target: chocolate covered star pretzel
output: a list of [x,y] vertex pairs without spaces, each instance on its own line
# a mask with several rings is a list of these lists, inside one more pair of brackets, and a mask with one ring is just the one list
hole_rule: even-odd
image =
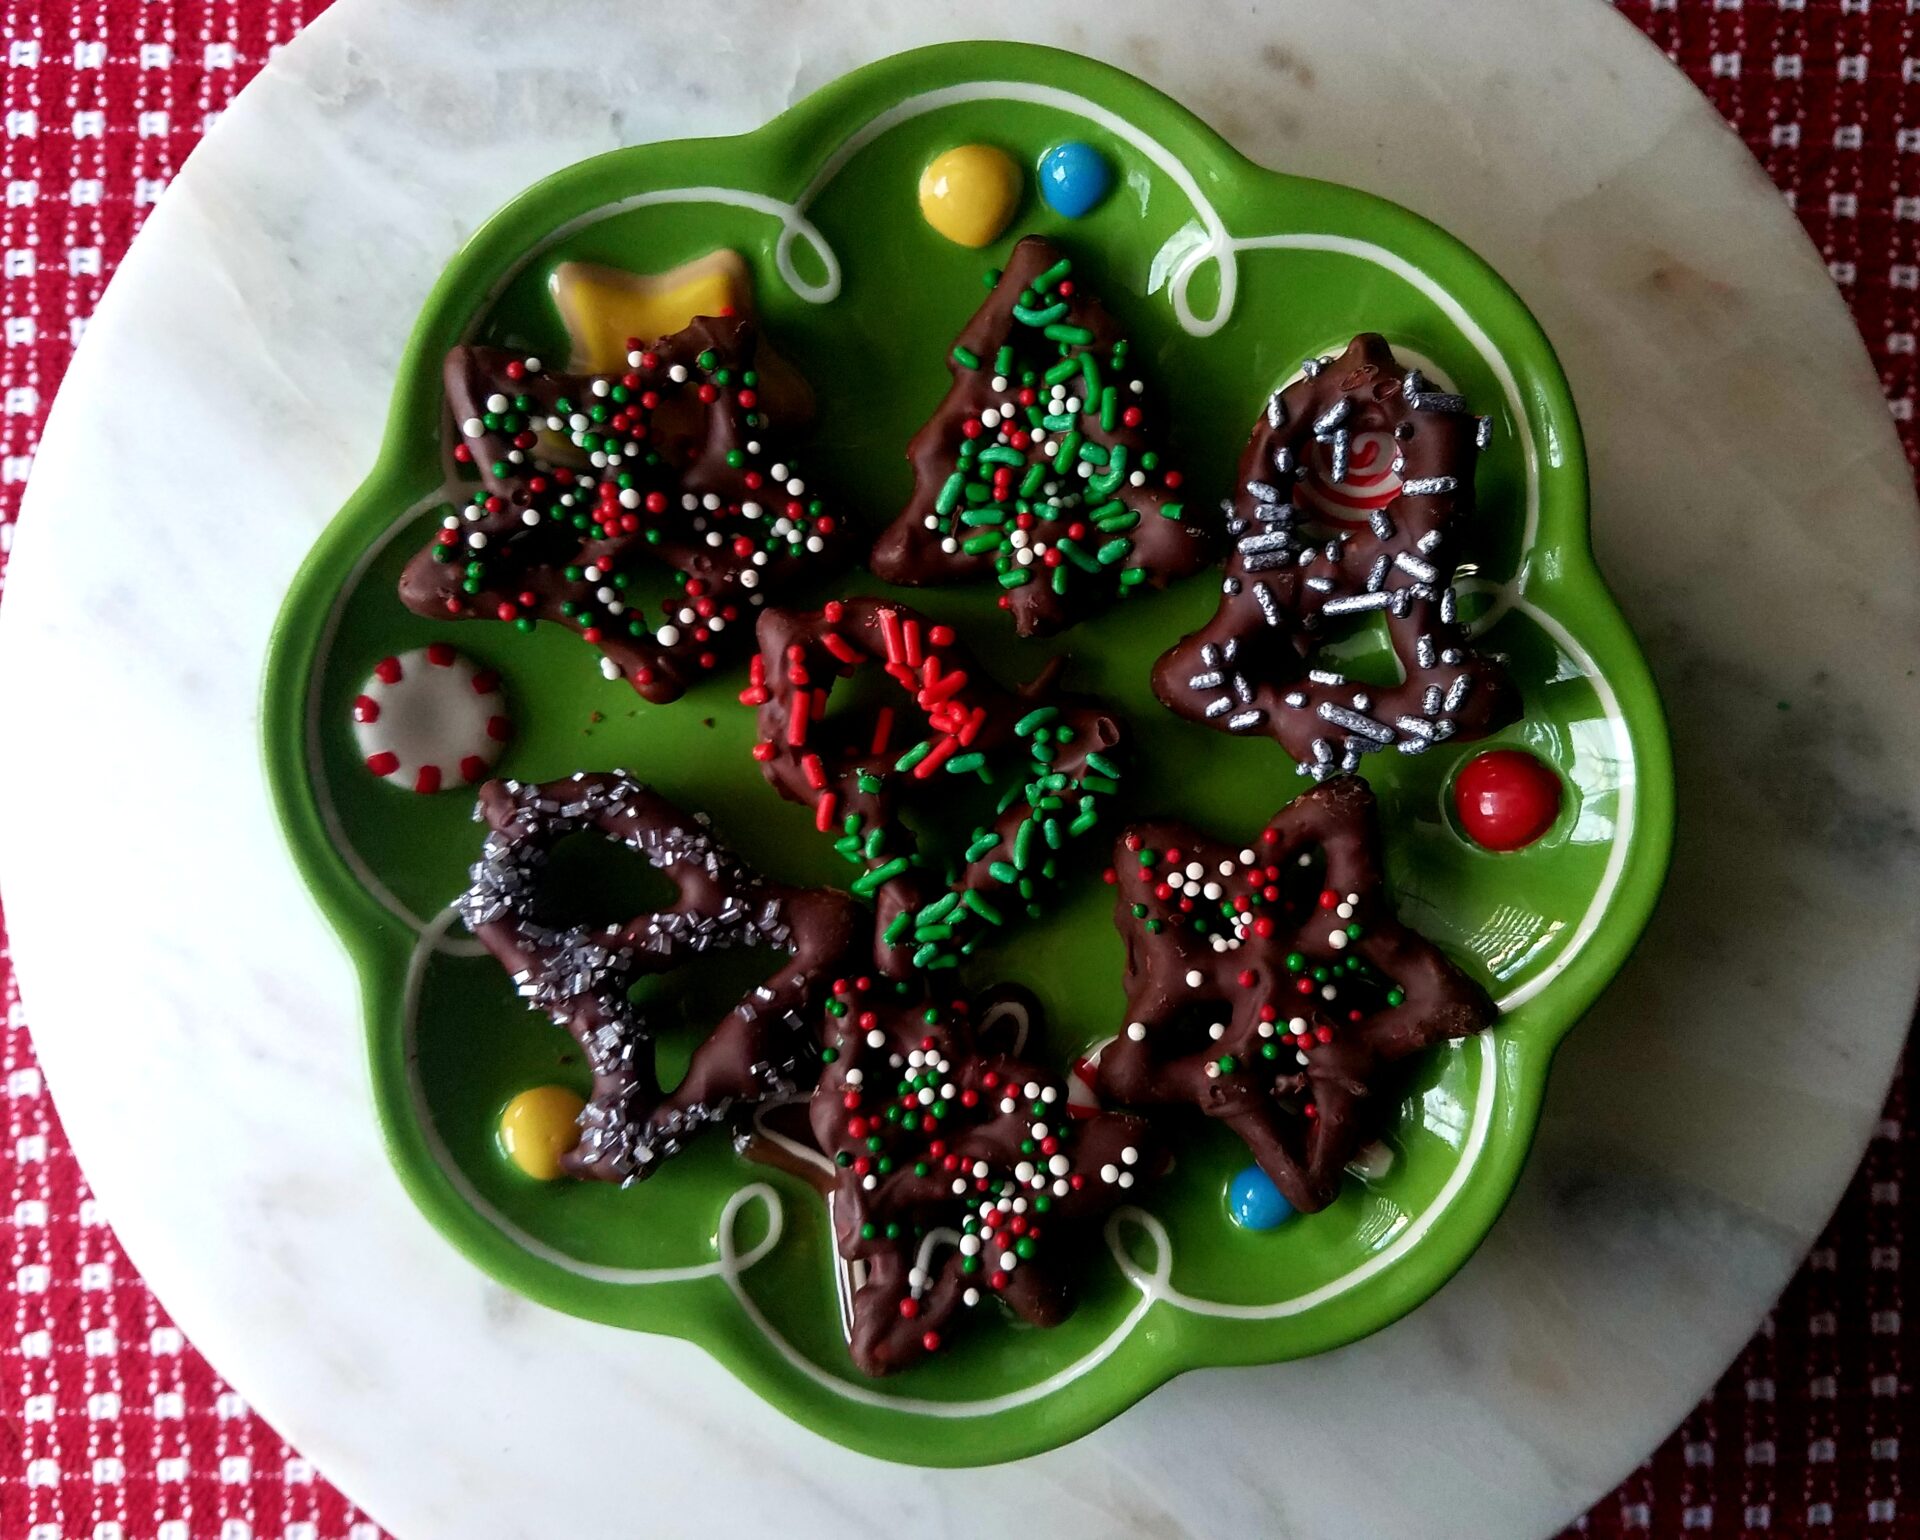
[[[862,873],[851,884],[854,894],[878,901],[877,967],[894,978],[918,968],[953,966],[989,932],[1021,914],[1034,914],[1058,877],[1065,847],[1095,827],[1104,797],[1118,788],[1119,721],[1096,704],[1055,692],[1056,665],[1016,692],[996,685],[947,627],[893,602],[855,596],[810,613],[769,608],[758,622],[759,651],[742,701],[757,706],[760,741],[754,752],[768,781],[787,799],[814,809],[817,829],[837,837],[835,848]],[[950,852],[926,852],[900,815],[909,806],[934,817],[970,784],[983,782],[995,795],[994,806]],[[878,671],[901,691],[900,706],[835,710],[835,685],[868,668]]]
[[[593,1073],[593,1093],[581,1118],[582,1138],[562,1164],[575,1177],[627,1182],[648,1176],[693,1133],[739,1104],[793,1092],[809,1082],[817,1066],[808,1019],[863,930],[857,904],[831,889],[793,889],[762,878],[716,840],[703,816],[686,814],[634,778],[619,772],[586,774],[538,785],[496,779],[482,786],[477,812],[491,830],[458,909],[464,921],[508,972],[529,1006],[547,1013],[577,1040]],[[669,972],[709,950],[762,946],[786,954],[786,963],[746,995],[705,1037],[678,1086],[663,1093],[654,1068],[654,1042],[645,1009],[629,997],[639,978]],[[586,830],[640,853],[673,883],[678,897],[670,907],[602,925],[557,925],[545,879],[549,854],[559,839]]]
[[[445,361],[446,394],[460,438],[454,455],[477,468],[483,485],[403,571],[399,594],[410,609],[431,618],[496,618],[529,630],[540,619],[568,625],[601,650],[604,675],[628,680],[648,701],[670,702],[707,671],[749,650],[756,607],[845,559],[849,545],[840,524],[804,480],[758,396],[753,326],[738,316],[701,318],[658,343],[632,343],[624,373],[576,376],[546,370],[537,358],[497,348],[457,347]],[[636,587],[656,564],[672,570],[676,589],[649,615]]]
[[1162,461],[1163,422],[1120,325],[1052,242],[1031,235],[1018,243],[984,304],[964,328],[948,356],[953,385],[907,449],[916,479],[912,498],[872,549],[871,570],[888,581],[914,586],[995,580],[1022,637],[1062,630],[1142,586],[1156,588],[1201,569],[1211,557],[1204,532],[1187,518],[1179,474]]
[[856,1365],[871,1376],[895,1372],[940,1349],[962,1314],[996,1298],[1029,1323],[1052,1326],[1072,1308],[1071,1278],[1097,1239],[1097,1223],[1163,1163],[1143,1119],[1109,1112],[1070,1115],[1068,1090],[1055,1075],[1019,1058],[1019,1049],[993,1030],[1006,1004],[1023,1014],[1034,1007],[1025,997],[1010,996],[1001,1004],[932,995],[918,986],[857,979],[840,981],[827,1008],[823,1073],[809,1113],[815,1140],[838,1169],[829,1204],[839,1254],[855,1268],[849,1345]]
[[1280,811],[1250,847],[1219,844],[1178,823],[1146,823],[1129,828],[1115,846],[1116,922],[1126,942],[1128,1022],[1099,1058],[1099,1089],[1117,1102],[1189,1104],[1233,1129],[1295,1209],[1317,1211],[1336,1197],[1344,1167],[1379,1130],[1388,1110],[1377,1095],[1382,1070],[1433,1043],[1469,1034],[1490,1024],[1496,1012],[1485,993],[1429,942],[1396,919],[1383,884],[1374,796],[1357,777],[1337,777],[1317,785]]
[[[1215,617],[1160,658],[1152,678],[1157,696],[1176,713],[1224,732],[1271,736],[1316,779],[1355,769],[1365,753],[1388,747],[1413,755],[1448,737],[1478,737],[1514,719],[1517,694],[1499,663],[1475,651],[1457,617],[1452,586],[1473,504],[1473,470],[1487,423],[1470,415],[1464,399],[1431,389],[1414,370],[1401,370],[1384,338],[1359,336],[1340,357],[1308,362],[1303,377],[1273,395],[1240,458],[1237,494],[1226,504],[1232,548]],[[1386,686],[1352,682],[1315,658],[1338,622],[1383,613],[1402,679]],[[1397,477],[1397,494],[1388,501],[1343,497],[1356,455],[1368,456],[1373,486]]]

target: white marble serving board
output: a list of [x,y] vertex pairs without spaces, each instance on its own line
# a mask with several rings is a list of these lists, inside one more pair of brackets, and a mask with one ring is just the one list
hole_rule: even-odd
[[288,1436],[405,1540],[741,1530],[837,1535],[854,1508],[909,1534],[964,1528],[981,1478],[885,1465],[838,1449],[770,1411],[692,1346],[596,1327],[527,1304],[462,1262],[406,1200],[378,1145],[351,969],[287,859],[260,773],[256,697],[268,629],[297,562],[372,461],[402,340],[435,274],[479,220],[519,188],[577,158],[628,142],[748,129],[860,61],[935,39],[991,34],[1074,47],[1134,70],[1187,103],[1259,161],[1391,196],[1449,226],[1512,279],[1562,351],[1593,451],[1595,543],[1666,692],[1679,764],[1679,842],[1667,898],[1629,968],[1563,1050],[1535,1154],[1509,1211],[1464,1273],[1409,1319],[1357,1346],[1297,1365],[1187,1375],[1081,1443],[995,1473],[999,1509],[1038,1533],[1537,1537],[1612,1484],[1686,1410],[1749,1333],[1840,1194],[1876,1115],[1920,972],[1920,680],[1920,520],[1872,370],[1821,264],[1761,171],[1666,61],[1598,0],[1484,0],[1439,8],[1375,0],[1285,0],[1198,7],[725,0],[719,3],[342,0],[250,86],[165,197],[102,303],[48,425],[0,612],[0,870],[29,1017],[68,1131],[122,1241],[189,1334]]

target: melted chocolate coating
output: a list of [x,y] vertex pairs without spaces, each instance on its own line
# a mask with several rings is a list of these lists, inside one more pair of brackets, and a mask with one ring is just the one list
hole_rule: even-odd
[[[706,317],[640,351],[627,373],[585,377],[529,368],[524,355],[497,348],[457,347],[445,361],[445,389],[456,429],[479,471],[490,502],[464,507],[457,529],[445,530],[406,565],[398,592],[408,608],[430,618],[494,618],[556,621],[579,630],[603,652],[608,677],[625,677],[650,702],[671,702],[706,671],[749,650],[755,607],[843,562],[850,550],[845,532],[807,491],[748,378],[756,353],[756,332],[745,317]],[[626,601],[627,584],[652,563],[686,576],[655,622]]]
[[[522,998],[573,1034],[593,1069],[593,1092],[582,1117],[583,1137],[561,1164],[574,1177],[626,1182],[647,1177],[697,1129],[724,1117],[734,1105],[791,1093],[809,1084],[817,1067],[807,1023],[826,983],[864,933],[856,904],[835,890],[792,888],[765,880],[715,840],[703,815],[688,815],[624,772],[577,775],[541,785],[494,779],[481,788],[476,814],[491,830],[459,907],[463,920],[511,976]],[[681,1083],[663,1094],[654,1070],[653,1037],[629,990],[642,977],[667,972],[709,949],[764,946],[786,953],[789,960],[718,1022],[695,1053]],[[674,905],[621,922],[560,928],[548,922],[543,877],[549,851],[561,838],[585,829],[641,853],[676,886]]]
[[[1031,235],[1017,243],[997,284],[957,339],[948,362],[954,381],[940,406],[908,445],[916,483],[910,501],[872,548],[871,570],[887,581],[918,587],[1030,575],[1001,598],[1022,637],[1052,634],[1096,612],[1137,585],[1155,588],[1204,568],[1211,556],[1205,532],[1187,519],[1181,495],[1158,465],[1135,487],[1129,477],[1159,445],[1156,410],[1136,384],[1120,324],[1080,279],[1046,281],[1046,274],[1072,269],[1060,247]],[[1075,413],[1052,401],[1047,372],[1065,366],[1060,382],[1081,402]],[[1022,546],[1039,553],[1023,568],[1007,526],[1025,519]],[[983,495],[977,504],[957,494],[969,468]],[[1016,409],[1006,422],[987,424],[981,415],[1010,405]],[[1103,423],[1102,391],[1111,387],[1116,395]],[[1082,443],[1091,477],[1079,476]],[[1022,378],[1031,375],[1028,400],[1021,400]],[[1028,476],[1038,466],[1041,479],[1028,491]],[[984,496],[996,476],[1003,485]],[[999,462],[986,472],[988,452]]]
[[1118,1102],[1189,1104],[1233,1129],[1295,1209],[1314,1212],[1334,1200],[1345,1168],[1389,1110],[1373,1099],[1377,1079],[1387,1066],[1440,1040],[1462,1037],[1491,1024],[1497,1012],[1484,992],[1428,941],[1397,920],[1383,885],[1375,798],[1363,780],[1343,776],[1320,783],[1280,811],[1248,851],[1211,841],[1179,822],[1146,823],[1127,830],[1115,847],[1116,923],[1126,943],[1128,1023],[1099,1058],[1099,1089]]
[[839,1168],[830,1202],[838,1251],[866,1272],[852,1299],[851,1354],[861,1371],[877,1377],[903,1368],[938,1350],[961,1314],[997,1296],[1017,1315],[1037,1325],[1055,1325],[1073,1308],[1071,1278],[1097,1240],[1097,1224],[1164,1162],[1144,1120],[1117,1113],[1070,1116],[1065,1086],[1050,1072],[1024,1061],[977,1030],[1001,1001],[1033,1012],[1032,998],[1009,991],[975,1001],[933,997],[917,987],[848,981],[827,1018],[825,1042],[832,1054],[810,1105],[815,1140]]
[[[1322,359],[1301,379],[1275,394],[1248,441],[1239,465],[1238,492],[1226,505],[1234,548],[1227,562],[1220,607],[1205,627],[1176,644],[1156,665],[1152,683],[1161,701],[1183,717],[1230,733],[1270,735],[1316,779],[1355,769],[1364,753],[1391,745],[1411,755],[1449,737],[1477,738],[1517,716],[1518,698],[1502,666],[1475,652],[1455,616],[1452,589],[1464,524],[1470,519],[1480,426],[1461,399],[1426,390],[1415,372],[1402,371],[1384,338],[1365,333],[1337,359]],[[1326,527],[1294,498],[1302,478],[1318,474],[1309,463],[1308,448],[1329,443],[1336,466],[1344,460],[1346,437],[1364,432],[1390,432],[1399,452],[1402,495],[1363,526]],[[1383,611],[1404,681],[1386,686],[1355,684],[1314,666],[1313,655],[1335,620]]]
[[[769,608],[758,622],[760,652],[746,699],[758,705],[761,771],[783,798],[814,809],[820,830],[841,835],[842,852],[866,874],[853,883],[855,894],[877,898],[876,966],[891,978],[966,953],[989,928],[1032,906],[1052,878],[1057,851],[1092,827],[1106,791],[1123,734],[1119,721],[1094,703],[1056,693],[1054,665],[1029,685],[1011,693],[997,685],[947,628],[900,604],[856,596],[811,613]],[[929,867],[899,814],[906,805],[937,811],[951,765],[965,766],[977,754],[1012,798],[987,826],[974,828],[956,870],[945,876]],[[902,705],[867,716],[829,710],[835,683],[869,664],[880,667],[903,691]],[[1044,762],[1035,757],[1037,733],[1045,733]]]

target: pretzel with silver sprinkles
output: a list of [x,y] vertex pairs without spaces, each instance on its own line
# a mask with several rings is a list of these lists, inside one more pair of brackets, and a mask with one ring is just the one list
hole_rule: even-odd
[[[724,1118],[734,1106],[794,1092],[810,1084],[817,1067],[808,1021],[853,944],[867,933],[856,903],[834,890],[791,888],[762,878],[716,840],[704,815],[685,813],[624,772],[584,773],[540,785],[495,779],[482,786],[476,814],[491,830],[458,908],[463,920],[510,975],[530,1007],[546,1012],[578,1041],[593,1073],[593,1092],[581,1116],[582,1138],[561,1164],[573,1177],[629,1182],[649,1176],[699,1128]],[[706,1035],[678,1086],[663,1094],[655,1071],[653,1032],[629,990],[642,977],[669,972],[703,952],[763,946],[787,954],[786,963],[747,995]],[[558,840],[584,830],[643,854],[677,889],[675,904],[622,922],[562,927],[551,922],[545,877],[550,853]]]
[[1055,1325],[1073,1309],[1071,1279],[1098,1223],[1162,1165],[1162,1155],[1144,1119],[1106,1111],[1077,1115],[1058,1076],[1021,1059],[1019,1041],[1004,1042],[994,1023],[1010,1009],[1025,1017],[1038,1007],[1022,993],[996,992],[971,1001],[922,986],[859,977],[837,981],[826,1007],[822,1077],[809,1106],[814,1139],[837,1169],[829,1205],[839,1254],[855,1269],[848,1344],[857,1367],[871,1376],[892,1373],[942,1349],[951,1328],[996,1297],[1017,1316],[1036,1325]]
[[[1414,755],[1449,737],[1481,737],[1517,716],[1517,696],[1501,664],[1474,650],[1458,617],[1452,587],[1473,502],[1473,470],[1491,425],[1470,415],[1464,398],[1431,390],[1416,370],[1402,370],[1384,338],[1364,333],[1340,357],[1309,360],[1300,379],[1273,394],[1238,463],[1237,494],[1223,505],[1232,544],[1215,617],[1160,658],[1152,678],[1158,699],[1182,717],[1230,733],[1272,736],[1315,780],[1356,769],[1364,754],[1387,747]],[[1347,480],[1349,444],[1361,435],[1392,435],[1400,495],[1359,522],[1328,521],[1303,501],[1316,477],[1334,486]],[[1403,680],[1383,687],[1350,681],[1314,657],[1337,621],[1383,613]]]
[[1145,823],[1129,828],[1115,845],[1116,923],[1126,943],[1127,1025],[1099,1056],[1099,1090],[1119,1104],[1189,1104],[1235,1131],[1296,1210],[1322,1209],[1337,1196],[1344,1168],[1380,1131],[1386,1110],[1375,1090],[1387,1066],[1441,1040],[1463,1037],[1492,1023],[1497,1012],[1483,990],[1428,941],[1397,919],[1384,888],[1375,797],[1363,780],[1345,775],[1318,784],[1281,810],[1248,848],[1219,844],[1176,822]]

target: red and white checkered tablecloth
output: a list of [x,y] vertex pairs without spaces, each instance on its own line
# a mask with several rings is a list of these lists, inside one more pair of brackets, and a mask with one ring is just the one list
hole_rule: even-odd
[[[381,1540],[381,1531],[248,1408],[171,1324],[104,1225],[46,1094],[10,968],[0,913],[0,1060],[6,1128],[0,1154],[0,1398],[0,1540]],[[270,53],[322,9],[326,0],[0,0],[5,42],[0,377],[0,595],[13,522],[46,409],[85,322],[139,223],[199,136]],[[1920,1253],[1901,1249],[1920,1191],[1903,1074],[1842,1208],[1773,1313],[1718,1386],[1648,1462],[1575,1528],[1586,1535],[1920,1537],[1920,1478],[1919,1413],[1910,1366],[1920,1350],[1920,1311],[1904,1314],[1908,1287],[1920,1292]],[[1912,459],[1918,456],[1916,335],[1920,335],[1920,0],[1619,0],[1619,5],[1709,94],[1795,206],[1853,308]]]

